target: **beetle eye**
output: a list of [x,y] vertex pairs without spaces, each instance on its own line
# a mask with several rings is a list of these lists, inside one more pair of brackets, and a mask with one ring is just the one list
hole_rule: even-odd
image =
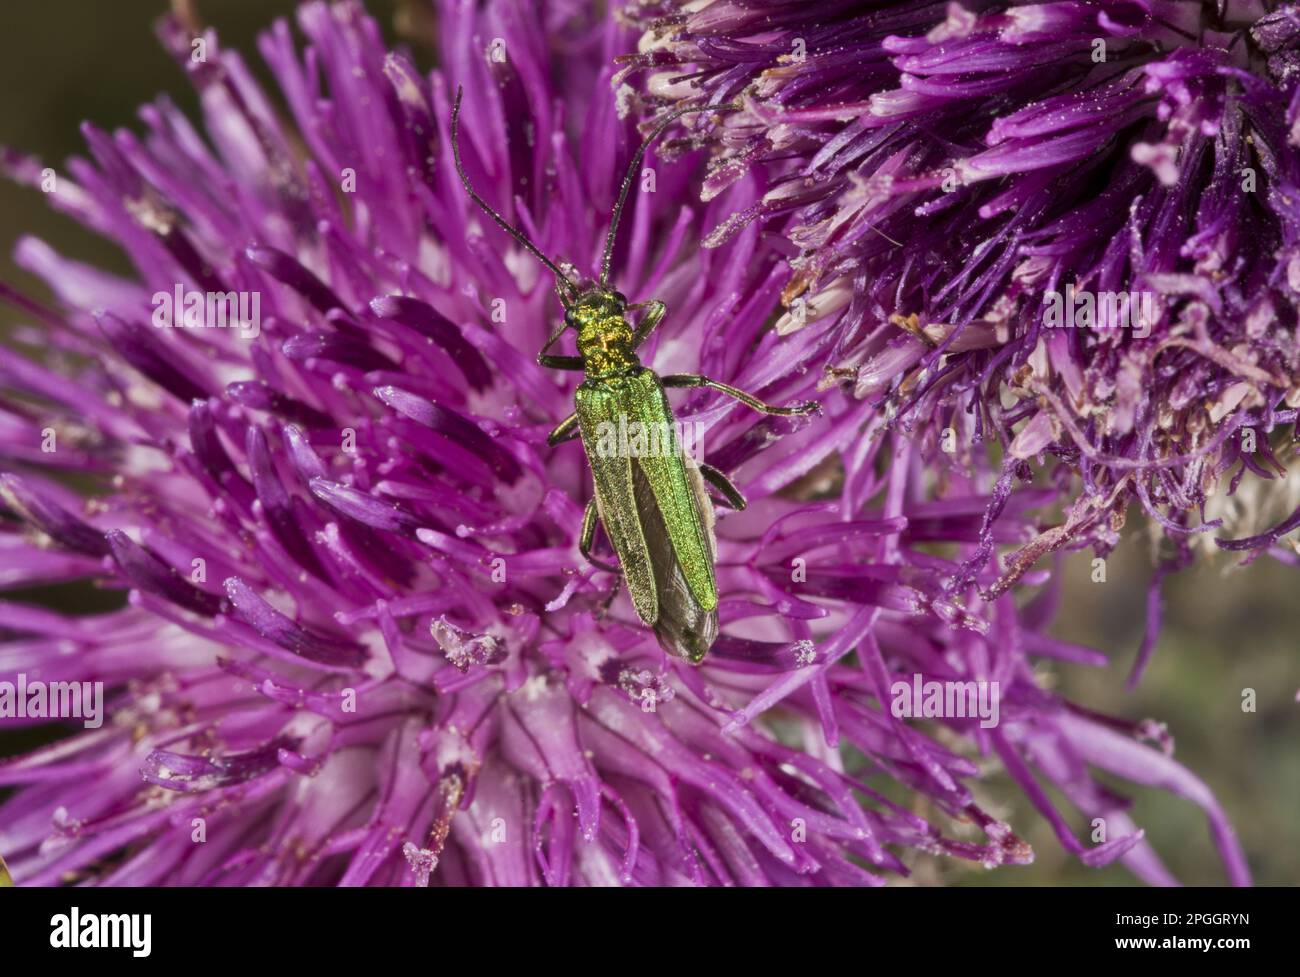
[[566,311],[564,320],[566,327],[577,329],[577,321],[574,312],[570,310],[571,311]]
[[616,290],[613,294],[619,305],[624,308],[627,304],[627,298],[620,292]]

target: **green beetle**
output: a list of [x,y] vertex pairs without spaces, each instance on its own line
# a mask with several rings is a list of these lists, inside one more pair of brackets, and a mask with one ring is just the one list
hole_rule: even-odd
[[[697,664],[703,660],[719,632],[712,503],[704,484],[711,483],[733,509],[744,509],[746,501],[721,471],[694,461],[682,450],[676,419],[664,391],[668,388],[706,387],[723,392],[759,412],[772,415],[804,415],[820,410],[815,401],[788,408],[774,407],[736,388],[695,373],[661,376],[641,364],[635,352],[664,317],[667,307],[656,299],[633,305],[607,284],[620,217],[633,180],[648,146],[674,121],[691,112],[717,111],[719,107],[686,107],[667,113],[637,150],[624,177],[604,247],[600,279],[577,284],[519,230],[508,223],[472,187],[460,157],[458,129],[462,90],[458,88],[451,120],[451,138],[457,172],[470,198],[495,222],[555,274],[556,291],[565,313],[563,326],[548,339],[537,359],[543,367],[584,372],[585,378],[576,391],[575,411],[556,426],[547,439],[551,447],[580,436],[592,471],[594,493],[585,510],[579,544],[583,556],[601,569],[624,574],[636,614],[653,630],[665,651]],[[631,426],[656,434],[654,451],[628,451],[622,443],[608,451],[605,436],[612,427],[623,431]],[[617,568],[598,559],[592,552],[597,524],[602,524],[620,562]],[[556,355],[547,352],[570,329],[576,330],[578,355]],[[634,311],[642,314],[634,329],[627,316]]]

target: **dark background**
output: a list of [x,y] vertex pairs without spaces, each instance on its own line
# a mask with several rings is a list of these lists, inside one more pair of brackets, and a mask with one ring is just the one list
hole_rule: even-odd
[[[1149,547],[1141,521],[1131,518],[1122,546],[1109,563],[1107,583],[1091,583],[1089,554],[1075,554],[1066,561],[1067,592],[1056,635],[1101,649],[1114,663],[1103,670],[1042,661],[1043,681],[1084,706],[1132,719],[1150,717],[1166,722],[1177,743],[1177,757],[1207,782],[1231,816],[1259,884],[1300,884],[1300,674],[1300,592],[1295,571],[1264,561],[1230,574],[1234,559],[1221,556],[1171,580],[1164,633],[1142,686],[1130,694],[1123,684],[1142,634]],[[77,125],[88,118],[105,129],[139,127],[135,108],[164,90],[194,119],[197,102],[181,71],[155,41],[151,24],[166,8],[165,0],[53,0],[37,3],[0,2],[0,143],[36,156],[58,170],[69,155],[84,152]],[[918,863],[915,881],[924,884],[1132,884],[1123,867],[1089,870],[1061,850],[1049,828],[1005,776],[995,772],[976,791],[986,808],[1011,820],[1037,853],[1036,864],[991,872],[954,861]],[[11,263],[13,244],[25,233],[39,236],[64,253],[127,274],[130,268],[116,249],[46,208],[42,193],[0,181],[0,276],[42,297],[47,292]],[[1175,875],[1188,884],[1220,884],[1224,876],[1198,808],[1157,790],[1138,790],[1133,814]],[[204,23],[217,27],[223,47],[238,48],[264,84],[270,80],[253,44],[257,31],[294,9],[293,0],[205,0],[197,5]],[[400,0],[367,0],[390,39],[418,34],[418,21],[399,16]],[[35,595],[72,613],[87,613],[107,595],[76,592]],[[20,737],[0,733],[0,757],[20,750]],[[1258,712],[1241,712],[1242,689],[1257,690]],[[15,310],[0,305],[0,334],[17,321]],[[427,45],[415,52],[421,65],[433,62]],[[1070,815],[1083,838],[1084,819]]]

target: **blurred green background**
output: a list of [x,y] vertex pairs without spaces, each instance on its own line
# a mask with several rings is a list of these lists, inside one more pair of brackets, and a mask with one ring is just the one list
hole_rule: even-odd
[[[1090,554],[1072,554],[1065,562],[1067,590],[1055,634],[1103,650],[1113,662],[1106,670],[1043,661],[1039,672],[1062,693],[1085,707],[1133,719],[1149,717],[1166,722],[1177,743],[1177,756],[1213,788],[1237,828],[1258,884],[1300,884],[1300,674],[1300,574],[1267,561],[1225,574],[1235,560],[1220,558],[1172,579],[1167,588],[1166,625],[1152,665],[1138,691],[1127,692],[1123,683],[1142,635],[1148,561],[1144,528],[1132,518],[1120,549],[1109,562],[1107,583],[1090,582]],[[84,151],[77,125],[89,119],[104,128],[137,127],[136,106],[165,91],[194,118],[197,102],[182,73],[156,42],[150,25],[168,6],[161,0],[49,0],[39,4],[0,3],[0,142],[60,168],[67,156]],[[1011,820],[1037,853],[1036,864],[991,872],[955,862],[917,864],[917,883],[1132,885],[1123,867],[1089,870],[1061,850],[1049,828],[1004,776],[994,774],[978,790],[985,807]],[[46,208],[42,194],[0,181],[0,276],[42,297],[49,293],[9,260],[20,234],[34,233],[68,255],[125,273],[129,266],[115,249]],[[1158,791],[1138,791],[1133,814],[1175,875],[1189,884],[1220,885],[1224,876],[1198,808]],[[217,27],[223,46],[238,48],[263,82],[270,81],[253,44],[256,34],[274,18],[292,13],[293,0],[203,0],[196,6],[204,23]],[[419,29],[402,0],[366,0],[392,40]],[[1258,712],[1242,713],[1242,689],[1251,687],[1258,693]],[[13,309],[0,305],[0,335],[17,320]],[[18,751],[19,739],[0,735],[0,757]],[[1082,837],[1083,820],[1071,818]]]

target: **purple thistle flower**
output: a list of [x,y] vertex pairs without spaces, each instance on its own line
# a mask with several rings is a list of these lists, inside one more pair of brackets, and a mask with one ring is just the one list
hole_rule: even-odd
[[[708,461],[733,475],[752,505],[717,521],[722,634],[700,668],[667,657],[631,611],[618,579],[581,561],[576,539],[591,478],[578,447],[546,448],[546,431],[572,404],[572,381],[534,364],[558,312],[545,271],[474,210],[449,163],[448,87],[465,85],[462,143],[475,184],[550,254],[591,272],[635,131],[608,95],[630,33],[577,4],[439,4],[442,71],[423,77],[352,3],[303,5],[304,52],[278,22],[259,43],[293,116],[282,123],[240,58],[207,33],[204,60],[175,20],[160,32],[201,92],[203,135],[164,100],[141,109],[144,136],[85,128],[91,159],[71,159],[51,202],[124,248],[136,271],[129,280],[78,264],[27,237],[15,257],[55,291],[57,309],[0,285],[32,323],[0,357],[4,526],[8,586],[85,580],[126,592],[120,611],[78,618],[11,601],[0,603],[4,680],[105,683],[110,721],[0,766],[0,848],[19,884],[697,884],[881,884],[924,856],[947,855],[992,866],[1029,862],[1030,847],[976,799],[982,757],[996,756],[1073,852],[1092,866],[1120,859],[1147,882],[1171,881],[1153,848],[1094,770],[1170,791],[1203,807],[1232,882],[1250,879],[1236,838],[1208,787],[1174,761],[1162,728],[1093,715],[1040,687],[1035,658],[1102,666],[1103,655],[1046,636],[1057,584],[1044,572],[1024,575],[1043,589],[1021,608],[983,560],[995,545],[1031,546],[1055,490],[993,484],[970,454],[938,480],[928,444],[886,433],[893,418],[862,392],[902,373],[917,403],[940,400],[932,378],[910,374],[936,347],[961,352],[954,390],[1027,362],[1034,344],[983,314],[1007,257],[995,242],[961,279],[939,282],[939,261],[885,258],[876,234],[828,235],[797,272],[808,283],[861,266],[800,329],[769,328],[791,287],[786,251],[732,215],[771,212],[772,193],[745,167],[714,171],[698,201],[696,155],[649,158],[656,190],[633,196],[613,280],[630,299],[663,298],[670,312],[643,356],[659,372],[695,369],[783,403],[808,399],[821,379],[816,363],[853,361],[858,390],[827,389],[822,419],[759,419],[703,391],[680,400],[679,418],[705,428]],[[896,714],[897,689],[933,683],[996,683],[997,721],[966,715],[919,727]],[[711,9],[699,58],[734,51],[758,18],[740,2]],[[885,296],[944,290],[949,297],[917,308],[917,338],[865,326]],[[227,328],[185,328],[190,294],[249,296]],[[914,227],[942,257],[973,212],[961,208]],[[975,417],[1003,435],[1027,418],[984,400]],[[42,165],[11,152],[3,162],[13,179],[38,182]],[[923,159],[899,142],[899,180],[924,180]],[[849,178],[819,203],[830,222],[854,191]],[[59,481],[70,471],[93,485],[86,501]],[[1083,843],[1080,826],[1100,817],[1107,840]],[[154,313],[170,300],[180,328],[158,328]],[[787,225],[791,241],[819,233],[812,219]],[[1229,347],[1215,367],[1230,375],[1245,354]],[[715,65],[708,79],[724,99],[735,91]],[[1098,470],[1090,475],[1099,494],[1123,491]],[[1053,784],[1077,811],[1060,812],[1044,787]],[[1118,433],[1090,432],[1108,454]],[[925,807],[890,800],[895,785]],[[1275,350],[1252,367],[1272,376]]]
[[[761,180],[762,197],[716,226],[706,242],[716,247],[756,221],[782,236],[791,255],[785,328],[813,328],[825,379],[880,407],[943,464],[937,441],[949,429],[959,442],[1000,446],[1005,458],[991,517],[1032,458],[1052,467],[1074,501],[1063,528],[1043,534],[1012,556],[990,595],[1002,593],[1047,551],[1089,545],[1106,555],[1129,506],[1136,503],[1164,530],[1172,545],[1155,578],[1189,563],[1197,534],[1212,534],[1219,548],[1298,561],[1282,538],[1300,525],[1294,489],[1283,486],[1242,514],[1229,502],[1244,476],[1281,482],[1300,401],[1300,350],[1295,336],[1300,281],[1300,7],[1236,0],[1218,5],[1149,0],[1044,3],[818,3],[749,0],[696,4],[643,0],[635,11],[647,34],[621,77],[641,81],[650,103],[744,100],[746,111],[713,131],[724,152],[705,184],[706,199],[744,178]],[[984,567],[994,552],[991,518],[966,574]],[[1154,641],[1154,626],[1134,676],[1139,674]],[[1074,310],[1076,293],[1095,305]]]

